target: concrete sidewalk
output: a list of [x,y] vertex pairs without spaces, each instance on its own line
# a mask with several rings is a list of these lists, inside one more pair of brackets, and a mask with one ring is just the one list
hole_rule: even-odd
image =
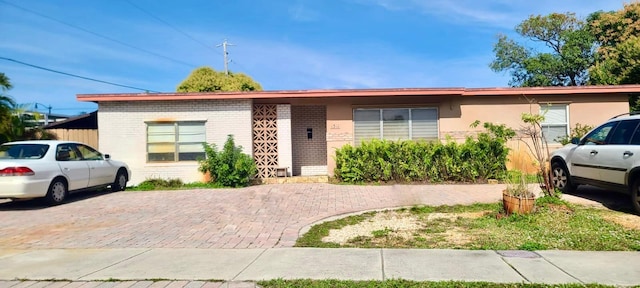
[[[623,286],[640,285],[640,252],[527,251],[489,251],[410,249],[332,249],[308,248],[232,249],[148,249],[126,248],[122,249],[82,249],[0,250],[0,287],[26,287],[28,283],[40,284],[33,287],[47,287],[47,283],[59,288],[70,282],[51,282],[56,279],[84,283],[81,287],[98,287],[108,282],[84,282],[111,280],[135,282],[137,287],[204,287],[253,287],[255,281],[273,279],[322,279],[367,280],[403,279],[421,281],[480,281],[498,283],[594,283]],[[149,279],[167,279],[161,283],[155,283]],[[34,280],[25,283],[21,279]],[[218,283],[203,282],[213,280]]]

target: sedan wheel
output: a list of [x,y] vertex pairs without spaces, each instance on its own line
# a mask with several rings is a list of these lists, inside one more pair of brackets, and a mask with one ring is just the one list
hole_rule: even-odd
[[65,182],[59,179],[54,179],[50,186],[47,194],[45,197],[46,201],[51,205],[58,205],[64,202],[66,198],[68,193],[67,186]]
[[111,186],[112,193],[113,192],[124,191],[126,187],[127,180],[128,180],[126,175],[122,170],[117,173],[114,183]]

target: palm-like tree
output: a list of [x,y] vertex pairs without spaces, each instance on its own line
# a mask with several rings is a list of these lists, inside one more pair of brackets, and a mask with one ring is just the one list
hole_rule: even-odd
[[6,133],[10,129],[12,122],[12,111],[16,104],[12,97],[3,93],[13,88],[9,79],[4,73],[0,73],[0,143],[7,141]]
[[12,88],[12,86],[9,79],[4,73],[0,73],[0,88],[1,88],[3,92],[8,90]]
[[[0,93],[0,110],[5,110],[10,111],[11,109],[15,104],[14,100],[9,96],[4,94],[5,93]],[[11,89],[13,87],[12,86],[9,79],[4,73],[0,73],[0,88],[1,92],[5,92]]]

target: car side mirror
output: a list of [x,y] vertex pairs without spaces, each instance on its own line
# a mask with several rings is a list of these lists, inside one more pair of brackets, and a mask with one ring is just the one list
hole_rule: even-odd
[[576,137],[572,137],[574,138],[571,138],[571,144],[576,144],[576,145],[580,143],[580,138]]
[[105,160],[109,160],[110,159],[110,155],[109,154],[105,154],[104,156]]

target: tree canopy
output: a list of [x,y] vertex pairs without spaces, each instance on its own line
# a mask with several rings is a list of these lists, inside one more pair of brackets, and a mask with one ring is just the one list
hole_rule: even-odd
[[11,85],[10,80],[4,73],[0,73],[0,143],[6,141],[5,137],[6,133],[10,130],[12,122],[12,112],[13,108],[16,104],[12,98],[4,93],[12,88],[12,83]]
[[499,35],[498,41],[494,46],[495,60],[489,65],[492,70],[498,72],[510,71],[512,78],[508,85],[515,86],[574,86],[587,84],[589,77],[588,69],[594,63],[595,55],[595,39],[586,26],[586,22],[577,19],[574,13],[553,13],[546,16],[531,16],[519,24],[515,30],[519,35],[532,41],[543,44],[547,51],[538,51],[520,44],[504,35]]
[[0,144],[10,141],[37,139],[56,139],[55,135],[48,132],[38,125],[34,120],[38,120],[42,116],[37,113],[30,115],[26,113],[28,109],[29,104],[24,104],[20,105],[15,102],[13,98],[3,93],[13,88],[10,80],[4,73],[0,73]]
[[590,15],[587,20],[589,24],[590,33],[594,36],[599,46],[596,61],[589,71],[591,76],[591,84],[640,84],[640,2],[633,2],[635,3],[625,4],[623,9],[618,11],[606,12],[597,12]]
[[9,78],[3,73],[0,73],[0,129],[6,126],[8,120],[11,116],[11,111],[15,104],[13,98],[5,94],[5,92],[11,89],[12,85]]
[[3,92],[8,90],[12,88],[12,86],[10,82],[10,80],[5,74],[0,72],[0,88]]
[[177,92],[206,92],[237,91],[261,91],[262,89],[261,85],[253,80],[252,78],[242,73],[235,73],[229,72],[228,75],[223,72],[219,72],[209,67],[200,67],[192,71],[188,77],[178,85]]

